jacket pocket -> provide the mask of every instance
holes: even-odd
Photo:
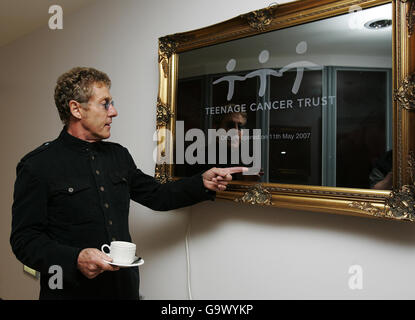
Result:
[[[94,201],[90,200],[97,198],[93,193],[93,189],[88,179],[74,178],[72,179],[64,179],[50,184],[50,193],[48,207],[48,214],[52,222],[60,223],[60,222],[72,224],[80,224],[89,222],[94,219]]]
[[[130,202],[130,198],[129,185],[128,176],[126,172],[112,172],[110,175],[110,179],[112,183],[112,189],[114,197],[113,198],[116,203],[117,206],[123,209],[127,208],[127,210],[128,210]]]
[[[65,195],[72,196],[84,190],[91,188],[91,186],[88,182],[84,181],[80,181],[76,182],[72,181],[73,182],[58,182],[54,184],[52,184],[51,189],[51,193],[52,195],[61,194]]]

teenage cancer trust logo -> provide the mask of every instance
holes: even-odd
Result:
[[[230,101],[234,95],[235,81],[244,81],[250,78],[258,77],[260,84],[258,93],[259,97],[263,97],[266,91],[268,76],[282,77],[284,73],[292,69],[296,69],[296,78],[291,90],[293,94],[297,94],[301,85],[305,68],[316,68],[321,66],[309,61],[300,60],[295,62],[294,62],[287,65],[278,70],[264,68],[252,71],[244,76],[236,75],[228,75],[220,78],[213,82],[213,85],[223,82],[228,82],[228,87],[227,100]],[[300,41],[296,47],[296,53],[301,56],[307,52],[307,41]],[[259,54],[258,59],[261,64],[265,64],[269,59],[269,50],[264,50]],[[225,69],[229,72],[234,71],[236,66],[236,60],[232,58],[228,62]]]

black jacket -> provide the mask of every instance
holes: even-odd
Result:
[[[138,268],[124,268],[114,272],[105,272],[90,281],[77,268],[77,257],[83,248],[100,248],[104,244],[114,240],[131,241],[128,222],[130,199],[157,211],[163,211],[191,205],[204,200],[214,200],[214,194],[205,188],[200,174],[174,182],[161,184],[138,169],[127,149],[116,143],[102,142],[89,143],[74,137],[66,132],[65,127],[57,139],[38,148],[26,155],[18,164],[14,193],[12,228],[10,241],[14,254],[24,264],[40,272],[40,299],[139,299],[139,277]],[[50,289],[48,283],[55,271],[48,272],[50,267],[56,265],[61,266],[63,277],[63,289]]]

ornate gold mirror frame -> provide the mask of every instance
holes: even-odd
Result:
[[[157,105],[157,122],[158,136],[157,161],[155,177],[163,183],[175,179],[172,165],[163,160],[168,156],[173,159],[174,146],[176,101],[179,54],[186,51],[296,25],[350,12],[349,8],[357,5],[364,9],[369,7],[392,2],[393,10],[393,123],[394,165],[393,169],[394,185],[393,192],[376,190],[267,183],[260,184],[234,181],[225,192],[217,192],[217,198],[255,205],[263,205],[303,210],[407,221],[415,221],[415,186],[414,182],[415,166],[415,98],[414,94],[415,78],[415,61],[412,53],[415,48],[415,37],[413,33],[415,22],[415,1],[407,0],[384,1],[380,0],[345,0],[341,1],[325,0],[321,1],[311,0],[302,0],[281,5],[277,5],[245,14],[224,22],[198,30],[165,36],[159,39],[159,89]],[[173,134],[167,136],[166,129]]]

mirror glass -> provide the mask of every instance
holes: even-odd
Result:
[[[392,52],[392,4],[387,4],[366,9],[351,8],[350,13],[254,36],[184,52],[179,54],[176,111],[176,146],[174,175],[178,177],[190,176],[213,166],[222,167],[241,165],[252,167],[250,175],[235,175],[234,180],[336,187],[392,189]]]

